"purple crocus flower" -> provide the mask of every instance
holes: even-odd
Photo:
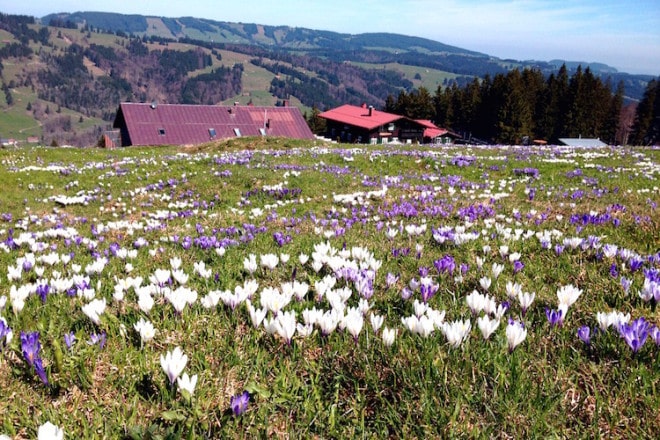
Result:
[[[399,279],[400,278],[396,275],[391,273],[388,273],[386,276],[386,286],[388,289],[394,285]]]
[[[515,274],[519,272],[524,268],[524,264],[519,260],[515,260],[513,264],[513,270],[514,274]]]
[[[626,294],[628,293],[630,288],[632,284],[632,280],[629,279],[624,276],[623,275],[620,279],[621,286]]]
[[[455,271],[456,265],[454,258],[450,255],[446,255],[439,259],[434,261],[434,265],[437,271],[441,274],[446,273],[450,275]]]
[[[660,346],[660,328],[656,326],[653,326],[650,331],[649,333],[651,337],[651,339],[655,342],[656,346]]]
[[[244,392],[238,395],[232,397],[230,401],[230,405],[234,416],[238,416],[244,413],[247,409],[250,397],[248,392],[244,390]]]
[[[34,360],[34,367],[37,374],[41,380],[45,385],[48,385],[48,380],[46,372],[44,367],[43,366],[42,359],[39,357]]]
[[[67,349],[71,349],[76,339],[74,332],[64,333],[64,341],[67,348]]]
[[[28,364],[33,368],[35,360],[39,358],[39,352],[41,347],[39,340],[39,333],[38,331],[27,333],[21,331],[20,337],[22,353]]]
[[[47,298],[48,293],[50,292],[50,288],[49,284],[45,283],[46,284],[39,284],[36,289],[36,292],[42,300],[42,303],[45,303]]]
[[[590,345],[590,336],[591,338],[590,331],[590,327],[588,326],[583,326],[578,329],[577,334],[578,338],[582,341],[587,345]]]
[[[106,341],[106,332],[102,332],[98,334],[94,333],[90,335],[90,339],[88,342],[89,345],[93,345],[98,344],[101,349],[103,349],[105,345]]]
[[[561,310],[557,310],[546,308],[545,311],[546,316],[551,327],[560,326],[563,324],[563,313]]]
[[[39,331],[29,333],[21,332],[20,336],[22,353],[27,362],[30,367],[34,368],[37,374],[44,384],[48,384],[47,376],[39,353],[41,348],[39,340]]]
[[[635,353],[641,349],[650,333],[651,326],[642,316],[628,324],[621,324],[618,329],[621,336]]]
[[[0,317],[0,349],[3,347],[6,341],[6,336],[13,332],[12,331],[11,329],[8,325],[3,318]]]
[[[609,272],[611,277],[616,278],[618,275],[618,269],[616,263],[612,263],[610,267]]]

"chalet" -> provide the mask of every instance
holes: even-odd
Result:
[[[372,143],[370,144],[397,142],[423,142],[425,126],[416,121],[403,116],[376,110],[370,106],[355,106],[347,104],[321,113],[318,116],[326,120],[326,137],[346,143]]]
[[[139,145],[143,146],[160,145],[179,145],[198,144],[220,139],[233,138],[245,136],[267,136],[303,139],[315,139],[299,109],[295,107],[223,106],[133,103],[121,103],[112,127],[119,130],[119,145],[124,146]]]

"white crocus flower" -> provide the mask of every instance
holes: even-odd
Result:
[[[384,316],[371,313],[370,316],[370,322],[374,333],[378,333],[381,327],[384,322]]]
[[[170,384],[174,384],[175,381],[181,373],[187,364],[188,358],[183,352],[181,348],[177,346],[173,351],[167,352],[165,356],[161,355],[160,360],[161,366],[168,377]]]
[[[143,344],[150,341],[154,338],[156,331],[151,322],[142,318],[138,322],[134,324],[134,328],[139,335]]]
[[[105,298],[101,299],[96,299],[85,305],[81,308],[84,313],[97,325],[101,324],[100,323],[100,316],[104,311],[106,307],[106,302]]]
[[[516,321],[511,320],[508,325],[506,330],[506,334],[509,352],[512,352],[518,345],[524,341],[527,335],[527,330],[524,326],[522,322]]]
[[[260,256],[260,263],[262,267],[272,270],[278,265],[279,261],[279,259],[277,255],[273,254],[265,254]]]
[[[251,274],[255,272],[257,270],[258,266],[256,260],[256,255],[252,254],[251,253],[248,257],[243,260],[243,265],[245,270]]]
[[[149,314],[154,304],[154,300],[149,291],[149,289],[141,288],[137,291],[138,295],[138,306],[143,313]]]
[[[359,309],[349,308],[347,313],[344,318],[344,323],[345,327],[348,331],[353,337],[356,342],[362,329],[364,323],[364,319],[363,315]]]
[[[497,329],[500,323],[499,319],[490,319],[487,314],[477,319],[477,324],[481,332],[484,339],[488,339],[493,332]]]
[[[526,312],[529,308],[533,302],[535,298],[535,292],[524,292],[520,291],[518,295],[518,299],[522,308],[523,312]]]
[[[462,321],[455,321],[450,323],[444,322],[441,329],[447,340],[450,345],[457,348],[466,340],[469,335],[471,328],[471,323],[469,319]]]
[[[395,340],[397,332],[396,329],[391,329],[387,327],[384,327],[382,333],[382,338],[384,345],[388,347],[392,346]]]
[[[557,291],[557,294],[559,305],[566,305],[566,307],[569,307],[576,302],[579,297],[582,293],[582,290],[572,285],[561,286]]]
[[[38,440],[62,440],[64,437],[64,430],[53,424],[49,421],[48,421],[42,425],[38,428],[37,436]]]
[[[196,374],[191,377],[189,377],[187,373],[183,373],[182,377],[177,378],[177,382],[179,391],[181,392],[185,391],[192,397],[197,383],[198,377]]]
[[[485,276],[479,279],[479,283],[482,288],[487,291],[490,288],[491,284],[491,278],[487,276]]]

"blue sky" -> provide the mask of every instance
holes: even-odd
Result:
[[[33,15],[39,17],[55,12],[101,11],[172,17],[191,16],[224,21],[293,26],[355,34],[366,32],[390,32],[422,37],[503,58],[549,60],[558,58],[573,61],[602,62],[626,72],[660,75],[660,0],[582,0],[519,0],[507,1],[485,0],[326,0],[322,1],[280,0],[199,1],[161,0],[88,0],[83,2],[71,0],[43,0],[17,1],[1,0],[0,12]]]

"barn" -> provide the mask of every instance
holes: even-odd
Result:
[[[199,144],[215,140],[248,136],[268,136],[301,139],[315,139],[299,109],[295,107],[227,106],[133,103],[126,102],[120,104],[113,125],[119,132],[119,145],[124,146],[182,145]]]

